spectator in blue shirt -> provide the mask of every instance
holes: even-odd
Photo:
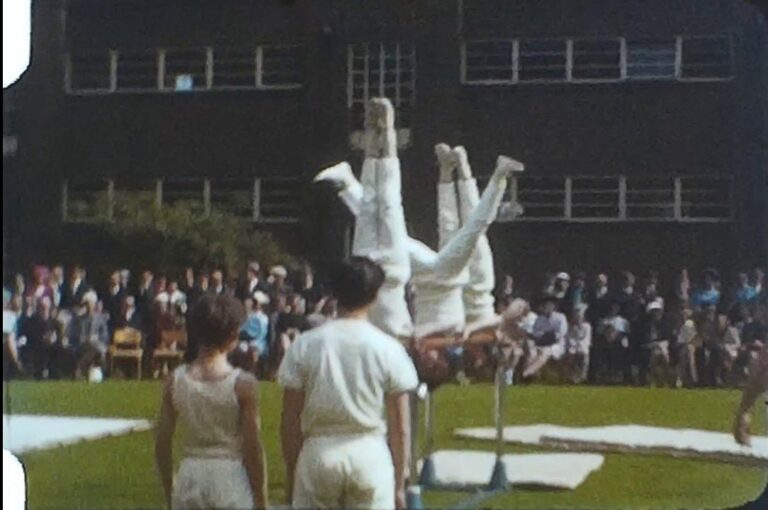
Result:
[[[250,352],[250,359],[248,364],[253,368],[258,368],[259,364],[259,360],[263,360],[269,357],[269,319],[262,307],[269,303],[269,298],[262,291],[255,291],[252,298],[248,298],[244,302],[247,314],[247,318],[240,331],[240,350],[246,352]]]
[[[714,270],[710,269],[704,272],[704,283],[702,288],[694,292],[691,301],[693,305],[699,308],[706,308],[712,306],[716,307],[720,304],[721,294],[718,286],[719,274]]]
[[[735,300],[737,304],[748,304],[757,300],[758,296],[758,291],[754,286],[750,284],[748,275],[745,273],[740,273],[738,277],[739,283],[735,292]]]

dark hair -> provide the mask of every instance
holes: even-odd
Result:
[[[226,295],[217,296],[207,295],[200,298],[190,312],[188,319],[188,335],[194,351],[203,346],[215,348],[223,348],[235,337],[246,318],[245,310],[240,301],[233,297]]]
[[[366,257],[353,257],[348,260],[340,263],[331,270],[331,278],[334,294],[340,307],[347,309],[359,309],[372,303],[376,298],[385,278],[385,274],[382,268],[376,263]]]

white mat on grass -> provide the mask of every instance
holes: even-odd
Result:
[[[113,418],[72,417],[37,415],[3,415],[3,448],[17,454],[25,453],[31,451],[53,448],[82,441],[97,439],[151,429],[149,421]]]
[[[768,466],[768,436],[754,436],[750,447],[739,445],[730,434],[694,429],[676,429],[636,425],[618,425],[599,427],[565,427],[546,424],[504,427],[504,438],[506,442],[530,445],[536,445],[573,450],[662,454],[680,457],[688,457],[747,465]],[[454,435],[471,439],[496,440],[495,428],[475,428],[457,429]]]
[[[569,453],[561,454],[507,454],[502,457],[510,484],[514,486],[523,486],[573,490],[583,483],[588,475],[601,467],[604,459],[602,455]],[[494,452],[462,450],[441,450],[432,454],[437,485],[448,488],[463,489],[483,488],[490,482],[496,459]]]

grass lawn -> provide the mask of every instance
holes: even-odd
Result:
[[[684,509],[733,507],[759,494],[766,477],[765,470],[708,462],[653,456],[608,454],[604,466],[576,490],[563,492],[518,490],[485,501],[482,507],[505,508],[603,508]],[[29,489],[29,509],[162,509],[162,493],[154,470],[151,432],[143,432],[24,455],[22,459],[27,469]],[[728,431],[740,396],[737,391],[531,386],[509,388],[506,423],[510,425],[540,423],[583,426],[631,423]],[[70,382],[16,382],[11,385],[13,413],[116,417],[154,418],[159,399],[160,384],[152,382],[109,381],[99,385]],[[484,385],[441,388],[437,394],[437,448],[493,449],[493,444],[452,438],[454,427],[492,426],[492,387]],[[270,500],[279,505],[283,500],[284,477],[279,444],[279,418],[280,390],[271,383],[262,384],[262,415],[269,469]],[[426,507],[455,506],[467,498],[468,494],[427,492],[424,497]],[[509,452],[522,452],[534,449],[509,446]],[[755,424],[756,430],[763,430],[761,421]]]

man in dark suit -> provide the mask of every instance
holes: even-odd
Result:
[[[86,271],[82,268],[78,266],[74,266],[71,271],[69,281],[63,286],[60,305],[60,308],[71,308],[80,305],[88,287],[86,279]]]
[[[257,261],[252,261],[248,266],[246,279],[242,286],[238,290],[237,297],[243,301],[247,299],[253,299],[255,292],[261,292],[267,294],[269,289],[268,284],[260,279],[260,267]]]
[[[119,271],[113,271],[110,275],[106,291],[104,293],[102,299],[104,306],[104,310],[108,315],[108,322],[111,334],[114,329],[115,320],[120,314],[122,303],[127,291],[123,288]]]

